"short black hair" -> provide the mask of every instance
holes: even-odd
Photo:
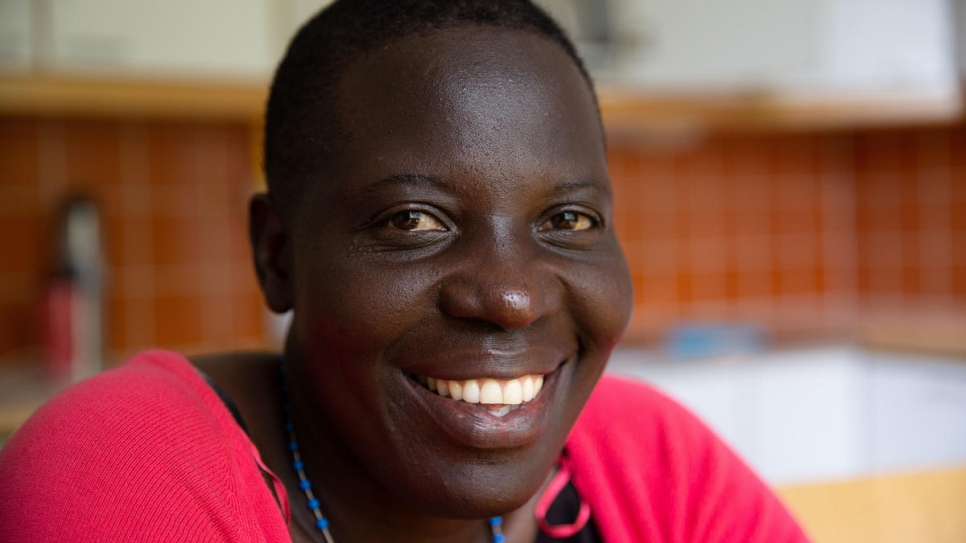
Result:
[[[573,45],[564,32],[546,13],[528,0],[338,0],[309,20],[293,38],[272,82],[265,120],[264,147],[264,166],[270,194],[287,214],[290,202],[298,201],[308,175],[319,175],[335,152],[342,133],[338,113],[338,84],[351,63],[366,53],[410,35],[429,35],[435,31],[465,25],[479,25],[526,31],[545,37],[558,44],[574,62],[590,88],[596,108],[597,100],[591,79]]]

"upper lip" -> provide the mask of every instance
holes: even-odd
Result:
[[[405,371],[413,374],[448,380],[464,380],[486,378],[501,380],[515,379],[528,375],[547,375],[554,371],[570,357],[556,349],[532,348],[525,351],[447,351],[434,354],[429,361],[419,361],[405,367]]]

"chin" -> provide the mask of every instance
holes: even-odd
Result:
[[[420,508],[433,515],[445,518],[474,519],[505,515],[526,505],[540,490],[554,467],[559,456],[559,449],[550,454],[534,452],[534,455],[549,456],[540,467],[534,466],[533,457],[523,465],[477,464],[461,467],[461,472],[443,482],[441,487],[427,495]],[[408,498],[413,499],[413,495],[409,494]]]
[[[406,479],[397,495],[417,509],[442,518],[473,519],[504,515],[523,507],[541,490],[559,461],[567,436],[579,410],[571,407],[558,414],[558,418],[536,442],[523,447],[508,449],[469,449],[461,447],[439,447],[437,456],[402,476]]]

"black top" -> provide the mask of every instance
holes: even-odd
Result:
[[[550,525],[572,524],[577,517],[580,507],[580,499],[576,489],[570,481],[555,499],[549,508],[546,519]],[[563,539],[556,539],[549,536],[540,531],[534,543],[552,543],[557,542],[580,543],[601,543],[602,540],[591,517],[583,529],[569,538]]]

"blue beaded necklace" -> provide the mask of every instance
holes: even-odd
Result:
[[[294,428],[291,418],[291,407],[288,399],[285,381],[284,358],[280,356],[280,384],[282,400],[282,408],[285,418],[285,426],[289,439],[288,445],[293,457],[293,467],[299,478],[299,486],[307,498],[307,505],[316,518],[315,527],[320,532],[327,543],[335,543],[329,530],[329,520],[321,513],[320,502],[313,492],[311,483],[304,470],[304,464],[301,458]],[[488,523],[491,530],[493,543],[505,543],[505,536],[502,531],[502,517],[498,516],[489,519]]]

